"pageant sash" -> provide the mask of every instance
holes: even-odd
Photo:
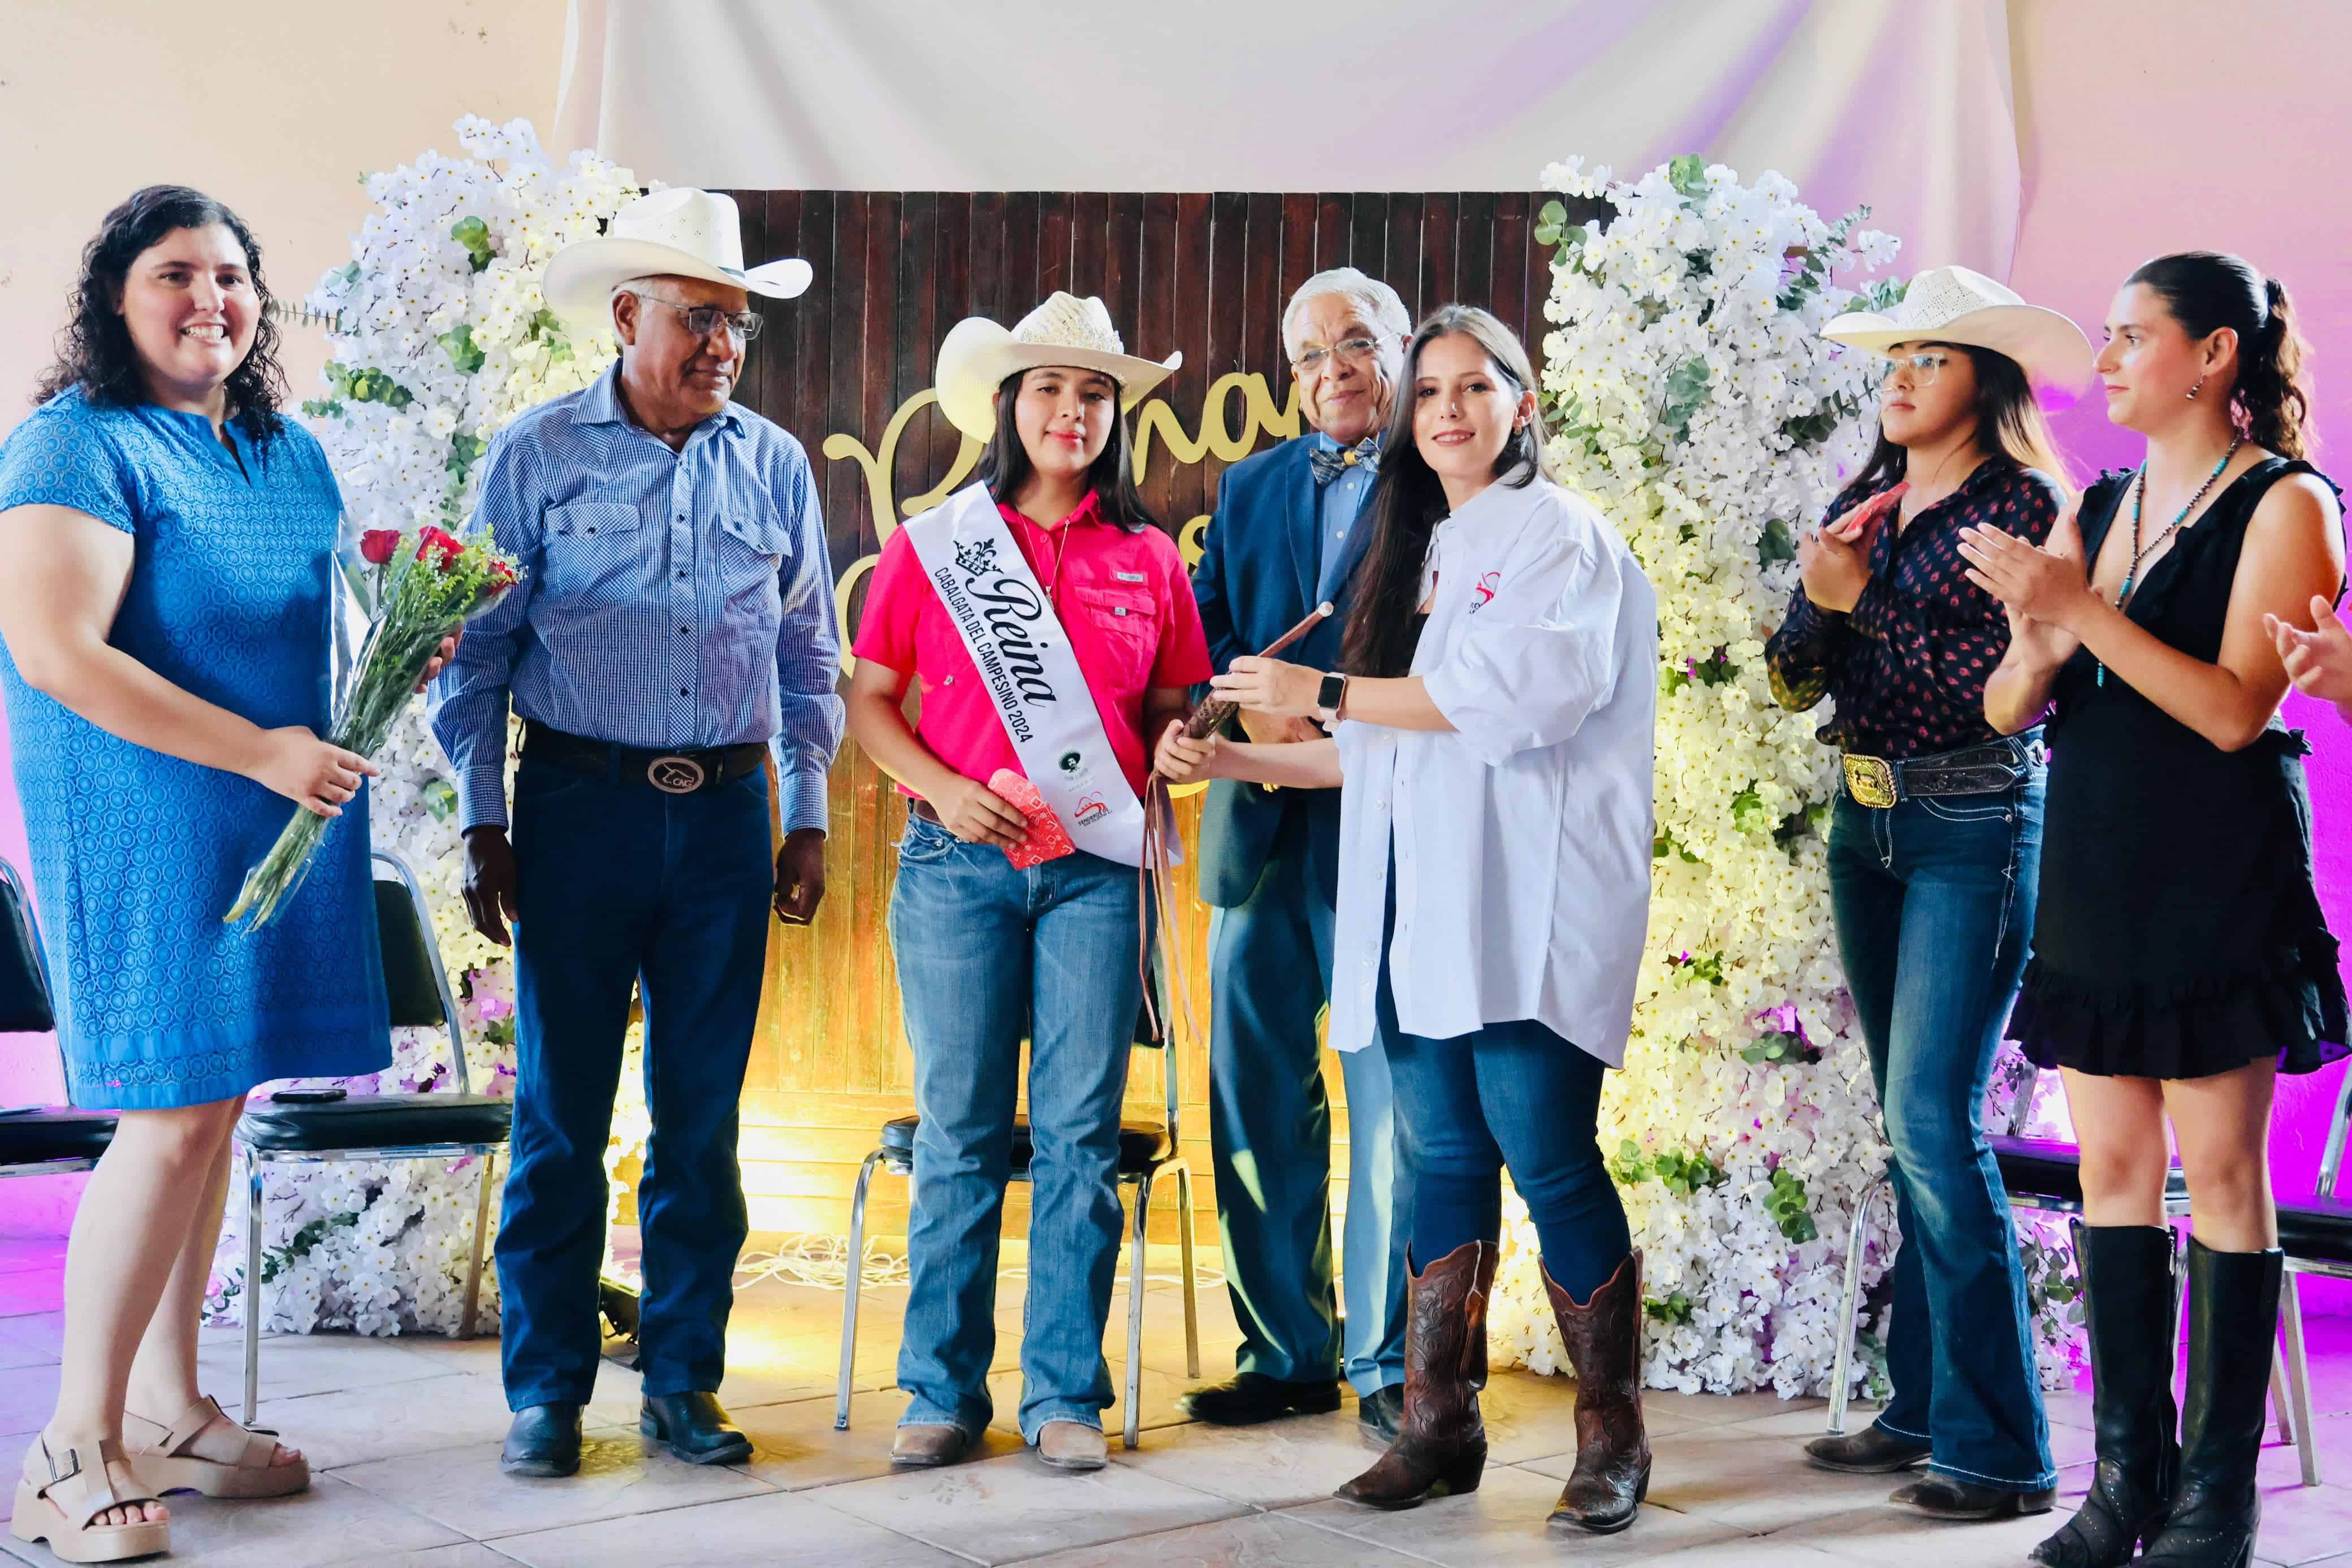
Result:
[[[1129,866],[1144,864],[1145,809],[1127,782],[1065,629],[984,485],[974,483],[935,509],[903,524],[929,580],[992,694],[997,714],[1028,776],[1080,849]]]

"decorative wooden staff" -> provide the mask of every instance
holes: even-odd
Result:
[[[1182,731],[1187,738],[1202,739],[1217,731],[1238,709],[1239,705],[1230,700],[1213,696],[1201,703],[1187,718]],[[1274,657],[1306,636],[1336,611],[1333,602],[1327,601],[1320,603],[1305,618],[1261,653],[1259,657]]]
[[[1166,780],[1154,770],[1147,784],[1144,849],[1139,904],[1139,956],[1147,1019],[1153,1037],[1163,1045],[1172,1045],[1171,1021],[1161,1016],[1151,971],[1151,954],[1156,941],[1164,976],[1192,1039],[1202,1038],[1191,1009],[1181,945],[1176,930],[1174,900],[1171,876],[1174,857],[1170,851],[1168,835],[1173,831],[1172,805]],[[1240,706],[1227,699],[1212,697],[1200,704],[1186,719],[1182,731],[1188,738],[1203,739],[1220,728]],[[1327,600],[1258,655],[1272,658],[1302,639],[1335,612],[1335,605]]]

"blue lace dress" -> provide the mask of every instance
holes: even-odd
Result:
[[[135,746],[106,732],[24,684],[12,656],[0,651],[16,772],[54,980],[68,1093],[76,1105],[153,1110],[231,1099],[268,1079],[370,1074],[389,1066],[386,1006],[371,887],[365,792],[329,828],[308,877],[268,927],[252,934],[222,923],[247,870],[277,838],[295,807],[256,782]],[[75,389],[39,407],[0,446],[0,511],[38,503],[76,508],[135,537],[134,568],[109,640],[170,682],[262,727],[328,727],[339,488],[316,439],[289,423],[275,440],[257,444],[233,422],[234,455],[202,417],[147,406],[94,407]]]

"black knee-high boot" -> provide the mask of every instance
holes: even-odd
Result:
[[[2172,1386],[2177,1255],[2172,1233],[2168,1227],[2079,1227],[2075,1232],[2087,1309],[2097,1462],[2094,1485],[2078,1515],[2033,1550],[2032,1562],[2052,1568],[2118,1568],[2130,1562],[2142,1541],[2154,1539],[2170,1508],[2179,1460]]]
[[[2284,1254],[2276,1249],[2249,1253],[2214,1252],[2192,1238],[2188,1248],[2192,1320],[2179,1492],[2168,1521],[2141,1562],[2174,1568],[2247,1568],[2261,1514],[2256,1473],[2275,1343]]]

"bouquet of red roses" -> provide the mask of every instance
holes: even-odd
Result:
[[[406,548],[409,537],[393,529],[369,530],[359,540],[359,553],[370,570],[371,617],[352,675],[340,696],[329,737],[335,745],[371,758],[380,749],[440,643],[467,622],[489,608],[520,575],[513,559],[496,551],[487,534],[465,540],[430,525],[417,532],[414,549]],[[247,919],[250,930],[268,924],[285,899],[299,887],[329,821],[300,808],[263,860],[249,872],[226,922]]]

